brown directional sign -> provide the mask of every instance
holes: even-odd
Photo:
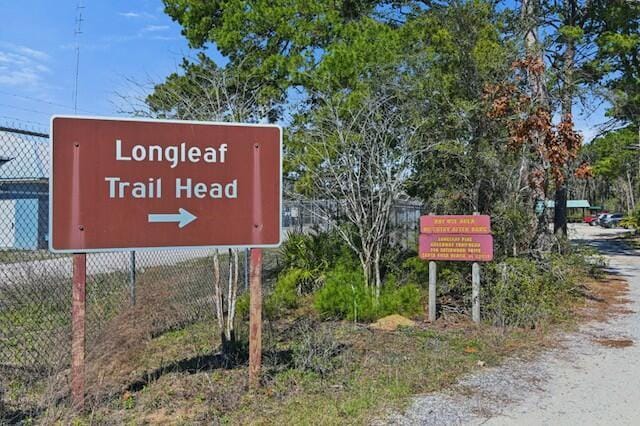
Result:
[[[50,185],[50,247],[52,251],[81,252],[147,248],[217,246],[269,247],[280,244],[281,196],[281,130],[278,126],[210,123],[198,122],[56,116],[52,118],[52,151]]]

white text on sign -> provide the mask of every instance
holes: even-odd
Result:
[[[224,163],[228,149],[228,145],[223,143],[215,147],[206,147],[188,146],[186,142],[171,146],[149,145],[135,145],[129,149],[125,148],[121,139],[115,139],[115,157],[117,161],[156,162],[166,162],[172,170],[182,163],[198,163],[202,162],[211,164]],[[226,182],[196,182],[189,178],[175,178],[173,189],[170,193],[177,199],[185,198],[238,199],[238,184],[237,179]],[[161,178],[151,177],[144,181],[126,181],[117,176],[108,176],[104,179],[108,186],[109,199],[116,199],[130,198],[139,199],[163,199],[163,182]]]

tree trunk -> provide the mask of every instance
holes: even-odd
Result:
[[[365,289],[369,290],[373,290],[373,256],[368,248],[363,247],[363,253],[359,255],[360,262],[362,267],[364,278],[364,283]]]
[[[630,172],[628,169],[626,173],[627,175],[627,179],[629,191],[629,198],[630,200],[628,213],[631,213],[634,209],[635,211],[635,205],[634,190],[631,178]]]
[[[575,42],[573,38],[567,38],[565,41],[565,50],[563,54],[562,83],[562,95],[561,104],[563,117],[572,117],[572,112],[574,89],[574,79],[573,75],[575,58]],[[564,171],[564,179],[560,182],[556,182],[554,221],[554,235],[563,237],[567,236],[567,187],[566,171]],[[575,24],[576,5],[574,0],[563,0],[564,17],[564,24],[572,26]]]
[[[554,222],[554,234],[557,236],[567,237],[567,187],[564,183],[556,189],[555,194]]]
[[[542,211],[538,213],[536,217],[537,223],[532,246],[535,251],[546,251],[552,244],[546,210],[547,188],[547,177],[549,166],[548,161],[544,156],[545,135],[535,129],[530,136],[533,147],[538,156],[538,164],[529,168],[530,172],[538,167],[544,175],[545,182],[542,187],[532,192],[534,206],[539,199],[542,201]],[[539,0],[522,0],[521,18],[525,31],[524,41],[527,56],[539,58],[544,64],[543,52],[538,40],[538,28],[539,18],[537,14],[540,9]],[[549,110],[546,88],[544,81],[544,72],[539,73],[528,71],[527,80],[535,107],[542,108]]]
[[[377,304],[379,300],[381,291],[382,281],[381,283],[380,260],[381,255],[379,246],[376,250],[374,261],[375,288],[375,303]]]
[[[221,350],[225,357],[230,358],[236,354],[237,350],[237,345],[235,331],[235,311],[237,295],[238,281],[238,263],[239,263],[237,250],[229,249],[228,254],[228,281],[226,315],[223,309],[224,331],[221,333],[222,337],[222,346]]]

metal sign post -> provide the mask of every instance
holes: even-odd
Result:
[[[433,261],[429,261],[429,274],[428,303],[428,317],[429,321],[434,322],[436,319],[436,291],[437,269],[437,264]]]
[[[479,325],[480,321],[480,267],[479,263],[475,262],[472,265],[472,320]]]
[[[480,324],[480,267],[479,263],[475,262],[472,265],[472,319],[476,324]],[[478,217],[479,213],[474,211],[473,216]]]

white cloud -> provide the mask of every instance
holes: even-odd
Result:
[[[27,47],[23,46],[16,46],[17,50],[21,53],[34,59],[39,60],[47,60],[49,59],[49,55],[47,53]]]
[[[151,37],[151,40],[166,41],[173,41],[178,40],[181,38],[174,36],[164,36],[159,35]]]
[[[50,58],[47,53],[26,46],[5,42],[0,42],[0,85],[33,88],[39,86],[42,82],[44,75],[51,72],[50,68],[45,64]]]
[[[11,86],[35,86],[41,81],[41,77],[35,70],[23,69],[12,69],[6,66],[0,66],[0,85]]]
[[[165,35],[167,34],[163,32],[169,31],[172,28],[168,25],[146,25],[138,30],[136,33],[124,34],[114,34],[102,37],[101,41],[103,44],[122,43],[138,40],[152,40],[167,41],[180,39],[176,36]]]
[[[119,15],[128,19],[136,19],[140,18],[145,19],[153,19],[157,18],[153,15],[149,13],[145,12],[140,12],[128,11],[126,12],[120,12]]]
[[[171,28],[167,25],[146,25],[142,30],[142,32],[156,32],[165,31]]]

